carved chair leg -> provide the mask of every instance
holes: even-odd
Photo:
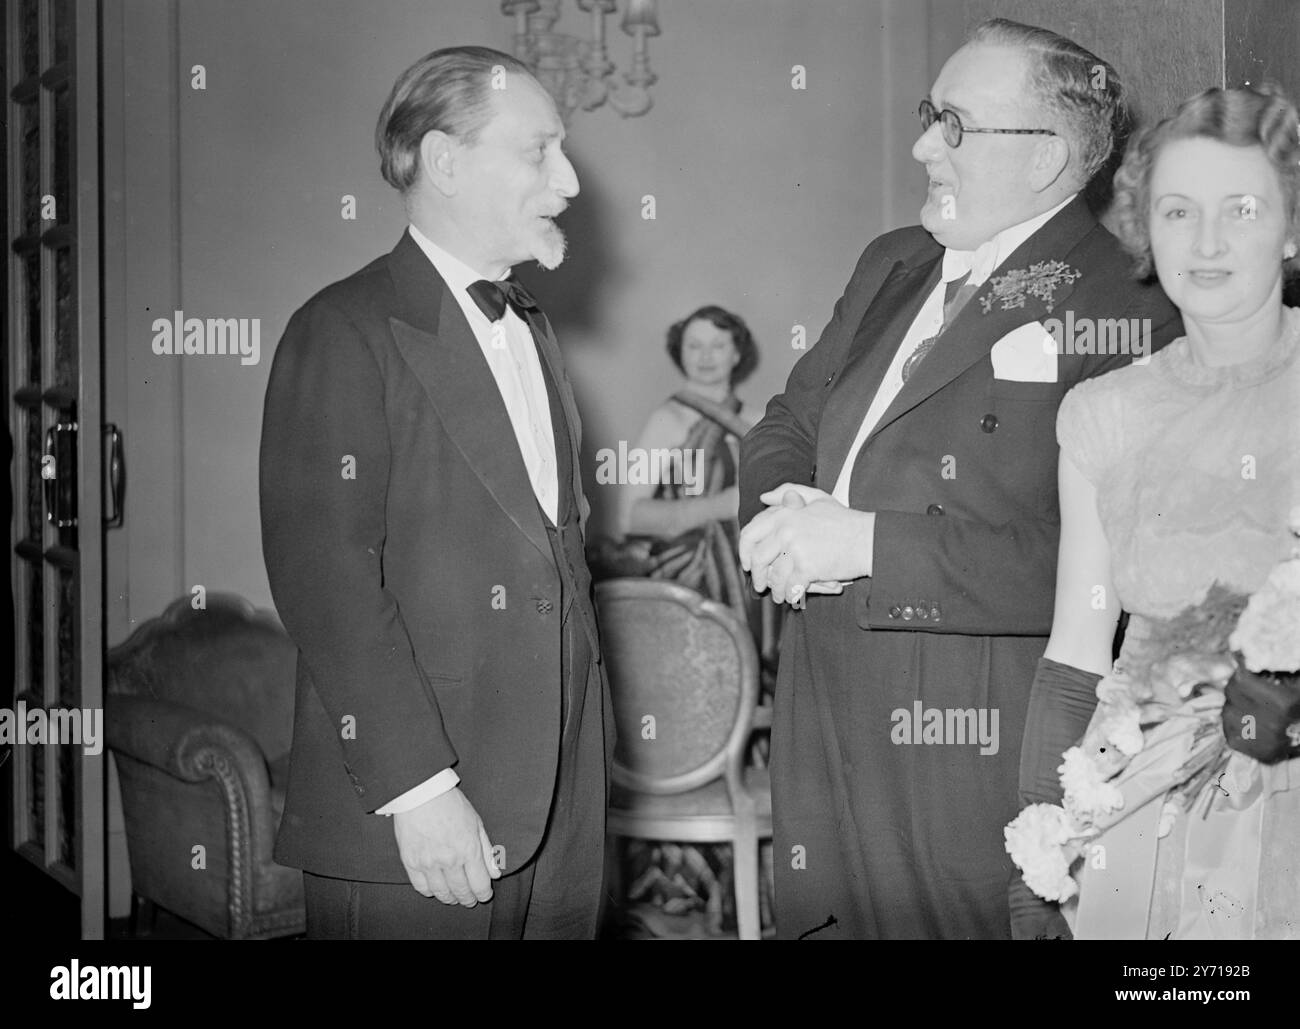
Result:
[[[752,825],[744,826],[742,822],[734,842],[734,878],[737,908],[738,937],[743,940],[756,940],[761,939],[759,901],[759,864],[758,841]]]
[[[774,850],[771,838],[759,843],[760,906],[760,928],[765,924],[770,927],[775,925],[774,897]]]

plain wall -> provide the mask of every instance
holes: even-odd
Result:
[[[985,18],[1000,16],[1046,27],[1076,40],[1114,65],[1129,88],[1140,123],[1149,123],[1171,114],[1182,101],[1210,87],[1234,87],[1272,78],[1294,98],[1300,97],[1300,4],[1292,0],[930,0],[936,30],[931,37],[932,53],[950,48],[956,40],[949,33],[959,32]]]
[[[218,0],[112,0],[104,5],[105,333],[106,417],[125,430],[128,481],[125,526],[107,534],[108,640],[114,643],[195,585],[242,594],[259,606],[272,606],[260,549],[256,480],[262,399],[274,347],[291,313],[318,290],[392,248],[405,224],[399,198],[381,181],[372,142],[376,115],[397,73],[432,48],[470,42],[510,50],[513,24],[485,0],[290,0],[237,6]],[[584,467],[598,531],[610,524],[614,498],[593,481],[595,451],[636,437],[648,413],[681,383],[663,348],[666,326],[703,302],[723,303],[747,319],[763,350],[760,367],[741,392],[758,406],[781,387],[797,354],[790,344],[797,324],[815,341],[865,244],[881,230],[914,220],[924,181],[908,154],[916,134],[915,105],[932,78],[925,44],[934,14],[923,5],[887,0],[665,0],[660,6],[663,34],[651,41],[654,109],[626,120],[607,107],[571,117],[568,146],[583,190],[561,222],[570,236],[570,260],[554,274],[521,268],[557,326],[585,422]],[[179,310],[187,317],[260,318],[261,362],[248,367],[232,356],[157,356],[151,350],[153,319]],[[629,63],[631,41],[610,18],[610,52],[623,71]],[[341,218],[343,195],[356,197],[356,220]],[[804,66],[807,89],[792,89],[794,65]],[[564,29],[585,29],[567,3]],[[647,195],[655,197],[656,219],[641,218]],[[195,65],[203,65],[206,89],[192,88]]]
[[[1010,0],[965,0],[965,22],[970,26],[985,18],[1000,16],[1048,28],[1075,40],[1113,65],[1130,92],[1132,105],[1141,123],[1169,114],[1183,99],[1206,88],[1223,85],[1224,0]],[[948,8],[954,0],[930,0]]]

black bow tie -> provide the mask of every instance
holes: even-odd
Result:
[[[521,285],[512,279],[498,281],[478,280],[469,286],[467,292],[487,318],[494,322],[502,318],[508,304],[522,318],[528,322],[530,312],[540,313],[540,309],[534,297]]]

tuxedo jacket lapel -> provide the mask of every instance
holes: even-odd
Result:
[[[902,339],[938,280],[942,250],[936,246],[934,253],[911,266],[901,261],[896,262],[869,305],[857,330],[847,359],[826,401],[819,423],[817,444],[816,485],[827,492],[832,490],[866,413],[881,384]]]
[[[437,410],[446,431],[471,468],[505,512],[547,558],[553,556],[536,497],[500,392],[461,308],[432,264],[407,233],[389,257],[401,307],[397,316],[389,318],[397,348]],[[573,405],[570,395],[564,407],[567,415]]]
[[[1046,302],[1030,295],[1023,306],[1004,309],[995,301],[985,312],[985,302],[992,297],[994,280],[1014,269],[1024,269],[1040,262],[1056,260],[1069,264],[1068,258],[1076,246],[1097,224],[1081,197],[1077,197],[1009,255],[956,316],[929,354],[918,365],[873,430],[872,436],[946,385],[988,354],[999,339],[1019,326],[1036,319],[1041,320],[1049,316]],[[1060,309],[1075,287],[1062,281],[1053,294],[1052,309]]]
[[[564,415],[569,429],[568,434],[570,440],[573,495],[582,507],[584,495],[579,460],[581,441],[581,423],[571,384],[568,378],[555,334],[548,317],[545,321],[546,332],[540,336],[534,333],[540,356],[547,366],[558,391]]]

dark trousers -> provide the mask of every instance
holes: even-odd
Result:
[[[589,939],[595,936],[602,889],[606,799],[603,698],[598,671],[576,607],[571,610],[562,631],[561,664],[563,695],[560,749],[556,786],[546,830],[539,850],[527,864],[493,882],[493,899],[469,908],[421,896],[411,885],[348,881],[304,873],[308,939]]]
[[[1005,850],[1003,827],[1016,815],[1021,743],[1032,672],[1046,642],[1040,637],[994,637],[902,631],[862,632],[852,593],[821,598],[805,612],[787,612],[773,718],[771,770],[774,830],[776,925],[781,939],[1010,939],[1007,887],[1014,866]],[[923,709],[997,711],[997,746],[986,753],[973,743],[915,744],[916,737],[895,738],[896,712],[911,713],[919,700]]]

